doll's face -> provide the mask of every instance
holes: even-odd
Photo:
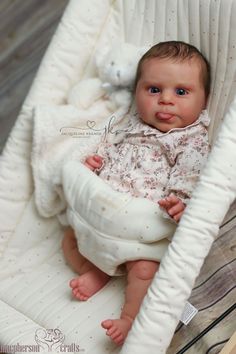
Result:
[[[181,128],[192,124],[199,116],[201,112],[206,106],[206,97],[201,72],[201,66],[196,57],[182,62],[172,61],[168,59],[151,58],[144,61],[141,68],[141,75],[136,87],[135,96],[137,110],[142,120],[146,123],[163,132],[166,132],[174,128]]]

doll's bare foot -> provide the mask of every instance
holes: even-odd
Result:
[[[75,298],[79,299],[77,300],[85,301],[98,291],[109,281],[110,277],[110,276],[103,272],[98,269],[92,269],[80,276],[71,280],[70,283],[70,287],[72,288],[72,292]]]
[[[114,343],[118,345],[122,345],[132,325],[132,319],[130,318],[120,318],[122,319],[111,320],[109,319],[102,322],[102,327],[107,330],[106,333],[112,339]]]

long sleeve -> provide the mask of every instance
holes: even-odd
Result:
[[[191,196],[193,190],[198,180],[201,171],[206,162],[209,149],[209,145],[207,137],[207,134],[199,134],[195,136],[189,136],[189,139],[185,143],[181,151],[177,155],[175,160],[175,164],[172,168],[170,172],[169,179],[166,188],[166,194],[174,193],[178,197],[184,202],[186,203]]]

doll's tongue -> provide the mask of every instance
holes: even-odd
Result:
[[[156,115],[157,118],[163,120],[168,120],[172,118],[173,116],[174,118],[174,115],[169,113],[164,113],[158,112]]]

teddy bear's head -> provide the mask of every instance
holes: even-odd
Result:
[[[148,47],[138,47],[128,43],[122,43],[116,41],[110,46],[104,46],[96,52],[95,61],[98,77],[87,78],[80,81],[69,90],[67,100],[69,104],[76,106],[79,110],[87,110],[92,107],[94,103],[102,101],[110,111],[114,111],[120,107],[129,107],[132,99],[132,88],[135,80],[137,65],[142,55],[147,51]]]
[[[143,54],[147,49],[147,47],[137,47],[129,43],[115,43],[104,55],[104,53],[97,56],[96,60],[96,64],[98,71],[98,75],[102,82],[113,87],[118,88],[131,88],[134,83],[138,62]]]

